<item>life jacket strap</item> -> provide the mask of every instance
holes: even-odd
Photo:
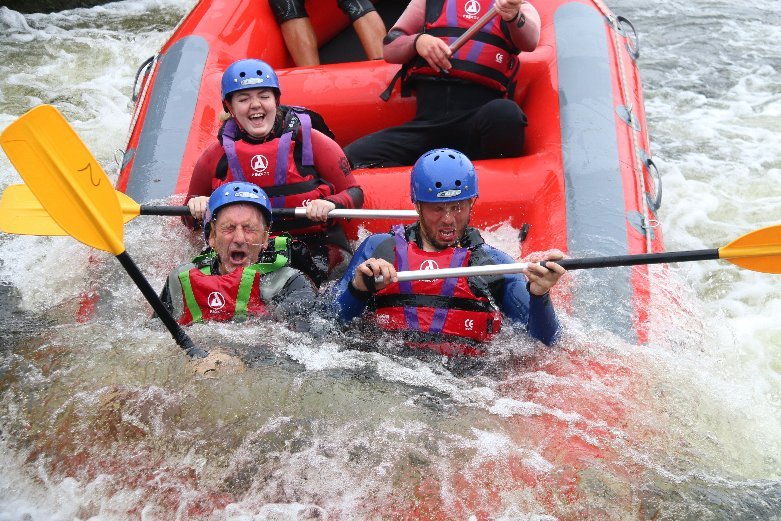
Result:
[[[401,271],[409,271],[408,249],[409,245],[403,225],[394,225],[393,230],[395,238],[395,256],[397,269]],[[445,323],[449,308],[445,306],[436,306],[429,331],[433,333],[441,333]],[[417,309],[420,305],[414,305],[412,300],[410,304],[404,306],[404,314],[407,325],[410,329],[420,331]],[[458,277],[451,277],[444,280],[438,295],[446,299],[442,302],[447,302],[453,295],[458,282]],[[449,267],[453,268],[462,266],[469,250],[465,248],[455,248]],[[401,295],[413,295],[413,287],[411,281],[398,282]]]
[[[236,151],[235,142],[238,137],[239,129],[237,124],[232,117],[225,123],[222,133],[222,143],[229,165],[231,171],[235,180],[241,182],[246,182],[246,176],[238,159]]]
[[[415,295],[388,294],[384,295],[376,295],[372,301],[372,309],[391,307],[414,306],[419,308],[423,307],[430,308],[442,308],[465,311],[493,313],[494,309],[490,302],[477,300],[469,298],[435,295]]]

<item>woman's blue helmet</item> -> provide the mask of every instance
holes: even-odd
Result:
[[[228,96],[233,93],[238,91],[255,88],[269,88],[274,89],[278,100],[281,95],[278,78],[272,67],[264,61],[256,59],[243,59],[233,63],[227,68],[223,74],[221,83],[222,101],[225,102]]]
[[[246,182],[230,182],[214,190],[209,199],[207,211],[204,220],[204,235],[207,242],[209,237],[211,221],[215,221],[218,211],[222,208],[228,205],[236,203],[243,203],[252,204],[258,206],[266,221],[266,225],[270,227],[272,222],[272,212],[269,198],[263,190],[258,186],[252,183]]]
[[[477,176],[476,171],[471,161],[462,153],[457,150],[446,148],[432,150],[422,155],[416,162],[412,169],[411,176],[411,198],[413,203],[420,202],[441,202],[465,200],[478,196]]]

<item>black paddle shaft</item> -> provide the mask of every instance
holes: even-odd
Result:
[[[704,250],[694,250],[686,251],[628,255],[599,257],[591,259],[589,258],[565,259],[555,262],[567,270],[587,269],[666,263],[697,261],[708,260],[715,260],[720,258],[718,249],[706,249]],[[545,260],[540,265],[545,266]]]
[[[195,345],[183,329],[175,320],[138,268],[128,253],[125,251],[116,256],[128,274],[138,287],[171,334],[176,342],[185,352],[189,356],[195,358],[203,358],[207,356],[208,352]]]

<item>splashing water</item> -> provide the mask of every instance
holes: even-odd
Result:
[[[0,394],[0,519],[355,519],[364,518],[629,519],[770,519],[781,510],[781,323],[781,279],[712,261],[653,269],[652,341],[646,346],[629,345],[598,328],[563,316],[567,336],[556,349],[543,349],[508,329],[499,335],[484,366],[460,371],[439,362],[394,355],[394,338],[381,338],[369,347],[358,333],[340,333],[321,339],[260,320],[242,324],[196,325],[187,330],[196,343],[242,354],[251,370],[213,380],[196,378],[117,262],[70,239],[0,235]],[[781,202],[781,58],[771,43],[781,41],[781,5],[765,0],[746,6],[718,0],[652,2],[628,0],[610,6],[639,28],[652,149],[664,181],[663,225],[669,250],[717,247],[755,228],[776,223]],[[46,15],[21,15],[0,6],[0,129],[40,102],[56,104],[111,176],[115,174],[115,151],[124,147],[131,114],[130,97],[136,66],[158,49],[193,1],[134,0]],[[125,244],[154,287],[161,287],[169,270],[198,249],[197,238],[183,238],[177,221],[145,216],[127,225]],[[100,289],[101,298],[92,321],[73,323],[85,294]],[[485,234],[490,243],[513,252],[518,231],[500,227]],[[0,159],[0,186],[21,182],[4,155]],[[577,273],[576,282],[588,283],[588,273]]]

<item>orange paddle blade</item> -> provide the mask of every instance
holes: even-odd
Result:
[[[745,269],[766,273],[781,273],[781,225],[775,225],[756,230],[742,236],[723,247],[719,248],[719,257]]]

